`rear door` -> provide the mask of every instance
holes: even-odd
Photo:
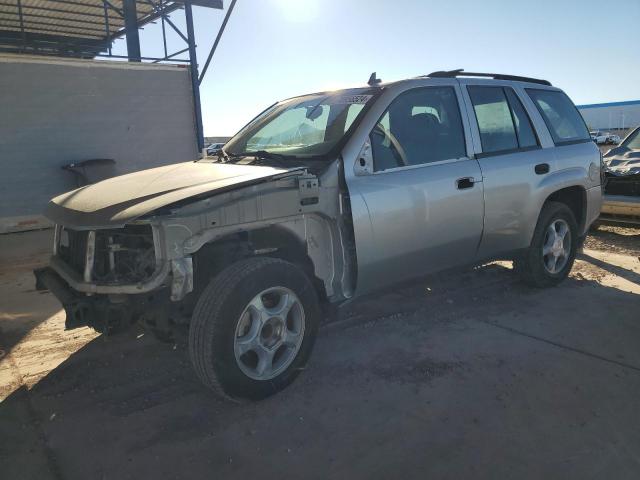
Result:
[[[482,171],[484,190],[485,211],[483,236],[478,252],[478,259],[495,257],[507,252],[528,246],[530,242],[530,233],[538,218],[539,208],[536,192],[544,188],[544,178],[557,169],[552,142],[539,117],[532,115],[533,105],[522,89],[509,82],[502,82],[460,79],[465,88],[463,93],[469,114],[474,140],[475,154]]]
[[[358,263],[358,294],[432,271],[471,261],[475,256],[482,232],[483,204],[481,171],[475,159],[469,158],[467,148],[468,125],[465,111],[461,112],[460,90],[456,80],[437,85],[409,89],[387,99],[385,111],[371,114],[376,116],[368,127],[367,146],[357,160],[364,166],[346,177],[351,199]],[[370,172],[364,165],[372,161]]]
[[[582,218],[575,218],[582,229],[578,234],[583,235],[599,214],[601,202],[600,160],[601,156],[599,149],[591,139],[584,120],[570,98],[562,90],[527,87],[525,90],[544,122],[555,146],[553,150],[558,169],[553,182],[557,190],[564,187],[579,187],[585,191],[587,209],[583,214]]]

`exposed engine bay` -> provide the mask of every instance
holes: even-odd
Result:
[[[156,264],[152,231],[150,225],[128,225],[124,228],[116,229],[96,230],[93,242],[94,251],[91,278],[99,284],[126,284],[142,282],[149,279],[155,270]],[[59,256],[80,273],[84,273],[85,267],[85,259],[90,235],[88,231],[78,231],[70,229],[60,228],[57,248]]]

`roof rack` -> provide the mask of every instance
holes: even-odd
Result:
[[[540,84],[550,86],[553,84],[546,80],[520,76],[489,73],[485,73],[465,72],[464,69],[456,69],[458,70],[444,71],[438,71],[430,73],[425,77],[438,78],[453,78],[461,76],[470,77],[485,77],[500,80],[520,81]]]

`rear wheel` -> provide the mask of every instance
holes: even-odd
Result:
[[[225,396],[258,399],[274,394],[291,383],[307,362],[312,349],[320,318],[318,298],[311,282],[301,269],[290,263],[275,258],[253,258],[238,262],[224,270],[214,278],[203,292],[195,308],[190,328],[189,345],[191,360],[201,381],[216,392]]]
[[[556,285],[566,278],[573,265],[579,243],[577,222],[572,212],[565,204],[557,202],[549,202],[544,205],[534,232],[530,247],[518,258],[514,262],[514,269],[527,284],[538,287],[546,287]]]

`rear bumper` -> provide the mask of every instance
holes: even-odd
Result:
[[[605,195],[601,211],[601,219],[609,221],[640,224],[640,197],[633,196],[613,195]]]

